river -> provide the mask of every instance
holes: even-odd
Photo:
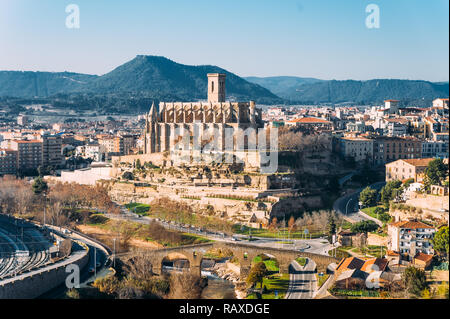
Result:
[[[236,299],[235,289],[235,285],[231,281],[223,279],[212,273],[208,271],[202,271],[202,275],[208,277],[208,284],[202,292],[201,299]]]

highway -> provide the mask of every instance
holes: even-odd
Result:
[[[346,195],[336,200],[332,208],[338,213],[344,215],[344,219],[352,223],[355,223],[363,220],[367,220],[367,218],[359,214],[359,193],[366,187],[358,189],[356,192]],[[387,183],[384,182],[378,182],[369,186],[374,189],[379,190]]]
[[[285,297],[285,299],[312,299],[315,295],[317,288],[317,280],[315,274],[316,270],[316,265],[314,261],[308,258],[307,257],[307,262],[303,268],[297,261],[292,261],[289,267],[290,279],[289,287]]]

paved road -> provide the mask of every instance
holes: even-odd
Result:
[[[367,218],[363,216],[358,213],[359,207],[358,208],[359,198],[359,193],[365,188],[360,188],[355,192],[351,194],[341,197],[334,202],[333,209],[338,213],[344,215],[344,219],[345,219],[352,223],[358,222],[363,220],[367,220]],[[379,190],[387,183],[384,182],[379,182],[369,186],[374,189]]]
[[[296,250],[326,255],[328,255],[328,251],[334,247],[325,239],[318,238],[316,239],[277,239],[252,236],[253,241],[247,241],[248,235],[237,235],[229,236],[225,234],[216,232],[204,231],[197,228],[188,226],[188,227],[178,224],[174,224],[148,217],[140,217],[124,208],[121,215],[109,214],[105,214],[106,217],[113,219],[126,220],[146,224],[153,222],[157,222],[166,228],[183,232],[196,234],[215,241],[234,242],[238,241],[243,242],[249,245],[282,249]],[[293,244],[286,244],[286,242],[290,242]]]
[[[300,266],[296,261],[291,262],[289,267],[290,279],[289,287],[285,297],[285,299],[312,299],[316,293],[317,287],[317,280],[315,275],[316,269],[316,265],[314,261],[308,258],[305,267]]]

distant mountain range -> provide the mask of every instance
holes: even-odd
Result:
[[[436,98],[449,97],[449,82],[432,82],[416,80],[378,79],[365,81],[345,80],[346,81],[328,80],[321,80],[312,78],[286,77],[280,77],[267,77],[263,78],[253,77],[246,77],[245,79],[251,82],[261,85],[280,97],[292,103],[303,103],[307,104],[326,103],[349,103],[366,104],[381,103],[386,99],[396,99],[400,100],[407,105],[416,105],[429,106],[432,100]]]
[[[388,98],[403,100],[406,104],[423,105],[430,105],[432,99],[449,96],[449,84],[407,80],[390,80],[384,79],[364,81],[356,81],[352,80],[342,81],[282,76],[261,78],[255,77],[242,78],[220,67],[208,65],[192,66],[180,64],[163,57],[140,55],[103,76],[63,72],[58,73],[42,72],[0,71],[0,109],[2,105],[1,100],[6,101],[11,105],[24,105],[37,100],[51,103],[56,106],[86,110],[106,111],[132,113],[147,110],[152,101],[190,101],[205,100],[207,96],[207,73],[225,73],[227,77],[226,81],[227,99],[238,101],[254,100],[259,104],[284,104],[347,103],[370,104],[379,103]],[[11,98],[17,100],[10,102]]]
[[[184,65],[172,61],[164,57],[154,56],[138,56],[132,60],[101,76],[72,73],[27,72],[5,71],[0,71],[0,96],[6,96],[26,98],[38,97],[43,98],[59,94],[89,93],[97,95],[106,94],[118,95],[122,93],[127,96],[131,95],[139,97],[143,96],[166,101],[193,101],[207,98],[207,73],[225,73],[227,77],[226,81],[227,97],[232,100],[240,100],[245,101],[254,100],[258,103],[279,103],[284,101],[268,90],[256,84],[247,81],[228,71],[218,67],[209,65],[195,66]]]

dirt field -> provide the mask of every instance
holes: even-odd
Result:
[[[368,235],[368,245],[381,246],[387,246],[388,242],[388,237],[385,237],[370,233]]]

